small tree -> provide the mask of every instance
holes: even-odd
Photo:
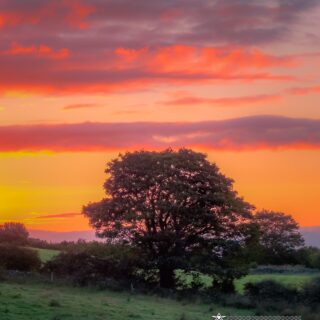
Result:
[[[274,263],[279,264],[291,262],[293,261],[293,252],[304,244],[304,240],[299,231],[299,226],[292,216],[279,212],[263,210],[264,211],[257,212],[253,219],[258,226],[260,235],[259,243],[264,253],[262,262]]]
[[[205,266],[205,271],[214,272],[224,259],[235,256],[230,254],[231,250],[239,252],[241,242],[245,237],[244,226],[251,218],[251,206],[242,200],[233,189],[233,181],[221,174],[217,166],[207,160],[204,154],[185,149],[177,151],[169,150],[161,152],[152,152],[142,151],[124,154],[108,163],[106,171],[108,177],[104,185],[107,197],[100,202],[90,204],[84,207],[83,212],[89,219],[92,226],[96,229],[98,236],[105,237],[113,241],[126,241],[141,249],[146,256],[146,268],[159,269],[160,283],[162,287],[170,288],[174,286],[175,279],[174,270],[178,268],[195,271],[200,270]],[[209,269],[209,265],[215,265]]]
[[[299,249],[295,255],[297,263],[300,264],[304,265],[309,268],[315,268],[320,269],[320,249],[316,247],[312,247],[308,246],[310,247],[303,247]]]
[[[12,244],[23,245],[27,244],[28,240],[29,234],[26,228],[22,223],[8,222],[0,226],[0,242],[3,242]]]

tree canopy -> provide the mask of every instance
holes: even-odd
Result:
[[[0,226],[0,242],[5,242],[13,244],[23,245],[27,243],[29,235],[29,234],[26,228],[22,223],[8,222],[1,225]]]
[[[199,270],[203,268],[210,273],[213,269],[208,265],[213,264],[218,267],[219,262],[234,258],[246,236],[246,226],[250,219],[252,206],[237,195],[233,188],[233,180],[223,175],[215,164],[209,162],[204,154],[185,149],[181,149],[177,151],[169,150],[158,152],[138,151],[121,155],[107,164],[106,172],[108,176],[104,186],[106,193],[106,198],[97,203],[91,203],[84,207],[83,213],[87,216],[100,237],[105,237],[111,241],[124,241],[142,249],[146,257],[146,268],[158,268],[160,275],[160,285],[164,287],[172,287],[174,283],[174,270],[178,268],[186,270]],[[202,257],[206,257],[206,265],[203,264]],[[219,270],[222,272],[222,262]]]
[[[299,230],[299,226],[292,216],[281,212],[263,210],[255,213],[254,219],[259,231],[259,244],[261,248],[262,258],[262,263],[285,263],[285,262],[289,263],[293,262],[293,255],[296,249],[304,245],[304,240]]]

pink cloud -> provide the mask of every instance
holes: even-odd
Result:
[[[320,93],[320,85],[316,85],[314,86],[300,87],[292,88],[286,91],[289,93],[295,95],[305,95],[313,93]]]
[[[276,56],[266,54],[260,51],[235,47],[198,47],[177,45],[157,48],[127,49],[120,48],[102,56],[97,56],[87,62],[81,54],[75,53],[68,59],[61,59],[69,55],[67,49],[53,50],[48,47],[22,46],[13,47],[13,54],[0,56],[0,67],[2,71],[0,75],[0,93],[12,90],[46,93],[70,93],[77,92],[98,93],[122,90],[125,85],[127,90],[134,90],[156,85],[169,83],[180,85],[211,83],[215,81],[276,81],[293,80],[292,76],[277,72],[268,69],[279,67],[291,68],[296,66],[298,60],[294,57]],[[50,63],[46,63],[37,58],[42,55],[52,57]]]
[[[202,72],[205,70],[226,75],[231,74],[235,74],[239,71],[244,70],[253,70],[266,69],[274,67],[292,67],[298,65],[298,59],[293,56],[276,56],[267,54],[257,49],[249,49],[238,47],[200,47],[181,45],[175,45],[152,49],[146,47],[138,50],[121,48],[116,49],[115,52],[120,59],[119,64],[119,68],[132,68],[141,67],[148,70],[158,70],[164,72]]]
[[[47,57],[53,59],[64,59],[68,57],[69,57],[70,53],[69,49],[65,48],[59,49],[60,50],[55,50],[45,45],[34,46],[22,46],[17,43],[13,42],[10,49],[5,51],[0,52],[0,54],[9,55],[32,55],[40,57]]]
[[[310,119],[289,118],[276,116],[254,116],[227,120],[187,123],[164,123],[154,122],[114,123],[89,123],[69,124],[4,126],[0,127],[0,151],[4,152],[25,151],[33,152],[50,150],[56,152],[82,152],[115,150],[156,149],[184,147],[193,147],[216,150],[237,150],[280,149],[320,149],[320,120]]]
[[[282,99],[282,96],[274,94],[275,95],[261,95],[247,96],[233,97],[213,98],[209,98],[189,96],[183,97],[162,102],[163,104],[168,105],[200,105],[204,104],[208,105],[229,106],[244,106],[254,104],[258,104],[276,101]]]
[[[0,5],[0,51],[5,52],[10,48],[11,54],[0,56],[0,94],[11,90],[35,93],[102,93],[124,89],[133,90],[164,84],[184,85],[233,81],[283,81],[296,79],[290,70],[303,61],[303,57],[285,55],[281,56],[257,49],[260,44],[268,44],[295,36],[297,23],[319,5],[316,0],[294,1],[273,0],[269,3],[244,0],[225,1],[193,0],[187,2],[166,0],[159,1],[141,0],[137,1],[127,0],[90,1],[78,0],[31,0],[27,1],[15,0],[1,0]],[[17,44],[11,48],[12,41]]]

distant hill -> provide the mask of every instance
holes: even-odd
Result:
[[[97,240],[101,240],[95,237],[95,232],[91,230],[85,231],[63,232],[56,232],[37,230],[29,230],[31,237],[49,241],[50,242],[60,242],[65,240],[68,241],[76,241],[79,239],[83,239],[88,241]],[[301,232],[303,235],[308,246],[315,246],[320,248],[320,225],[315,227],[305,227],[301,228]]]
[[[308,246],[312,246],[319,247],[320,249],[320,226],[316,226],[314,227],[305,227],[301,228],[301,232],[305,239],[306,245]]]

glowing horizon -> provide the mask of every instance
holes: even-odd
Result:
[[[320,184],[320,77],[318,72],[320,59],[320,33],[317,27],[320,16],[320,4],[313,0],[285,2],[278,0],[262,3],[246,0],[225,1],[193,0],[186,2],[178,0],[153,2],[142,0],[136,2],[112,0],[33,1],[5,0],[0,5],[0,181],[0,224],[6,221],[21,221],[31,229],[55,231],[70,231],[89,230],[88,221],[80,215],[82,205],[99,200],[104,196],[102,185],[106,177],[104,173],[105,164],[119,153],[139,149],[161,150],[170,147],[188,147],[208,154],[209,160],[217,163],[223,173],[235,180],[235,190],[258,209],[268,209],[292,214],[301,226],[320,226],[320,213],[317,207]]]

